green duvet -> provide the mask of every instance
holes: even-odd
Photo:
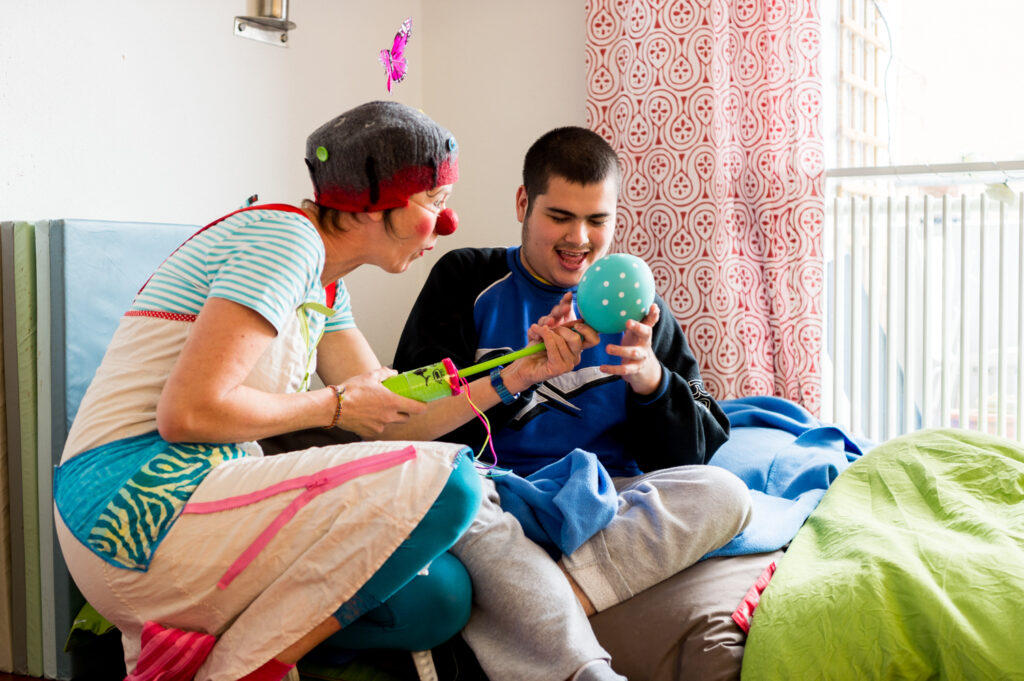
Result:
[[[743,661],[742,680],[775,679],[1024,679],[1024,447],[1007,440],[958,429],[916,432],[876,447],[840,475],[792,542],[756,610]]]

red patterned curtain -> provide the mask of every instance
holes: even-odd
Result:
[[[816,414],[820,407],[823,186],[822,94],[819,67],[821,29],[816,0],[589,0],[587,10],[588,125],[611,142],[625,166],[615,250],[637,254],[651,265],[658,289],[679,319],[701,363],[706,386],[718,398],[775,394],[800,403]]]

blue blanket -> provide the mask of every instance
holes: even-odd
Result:
[[[757,396],[719,402],[728,417],[731,425],[730,439],[717,451],[709,463],[727,469],[741,478],[751,491],[753,514],[750,524],[732,540],[708,556],[729,556],[777,550],[788,543],[818,503],[835,478],[870,447],[869,443],[855,440],[838,427],[822,423],[797,404],[780,398],[765,396]]]
[[[779,549],[791,540],[837,475],[869,448],[869,443],[855,440],[838,428],[822,423],[799,405],[777,397],[759,396],[719,402],[731,422],[731,437],[708,462],[734,472],[751,490],[753,517],[747,528],[727,544],[707,556],[728,556],[769,551]],[[503,507],[519,519],[527,536],[554,555],[571,553],[611,520],[617,508],[617,498],[609,475],[593,455],[577,448],[566,457],[525,478],[510,474],[495,479]]]
[[[594,454],[576,448],[570,454],[524,478],[511,474],[495,478],[503,509],[516,516],[528,537],[541,546],[556,559],[563,554],[570,554],[589,538],[612,520],[617,510],[617,495],[611,477]]]

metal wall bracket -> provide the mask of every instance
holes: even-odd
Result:
[[[234,21],[234,35],[282,47],[288,47],[288,31],[296,27],[295,23],[288,20],[288,0],[259,0],[257,10],[258,16],[235,16]]]

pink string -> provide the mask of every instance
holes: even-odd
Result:
[[[473,403],[468,381],[463,377],[458,377],[459,383],[466,394],[467,400],[473,412],[482,423],[487,434],[484,442],[475,458],[478,469],[489,473],[498,466],[498,457],[494,448],[491,426],[485,414]],[[482,464],[479,459],[486,447],[489,447],[491,451],[493,462],[489,464]]]

